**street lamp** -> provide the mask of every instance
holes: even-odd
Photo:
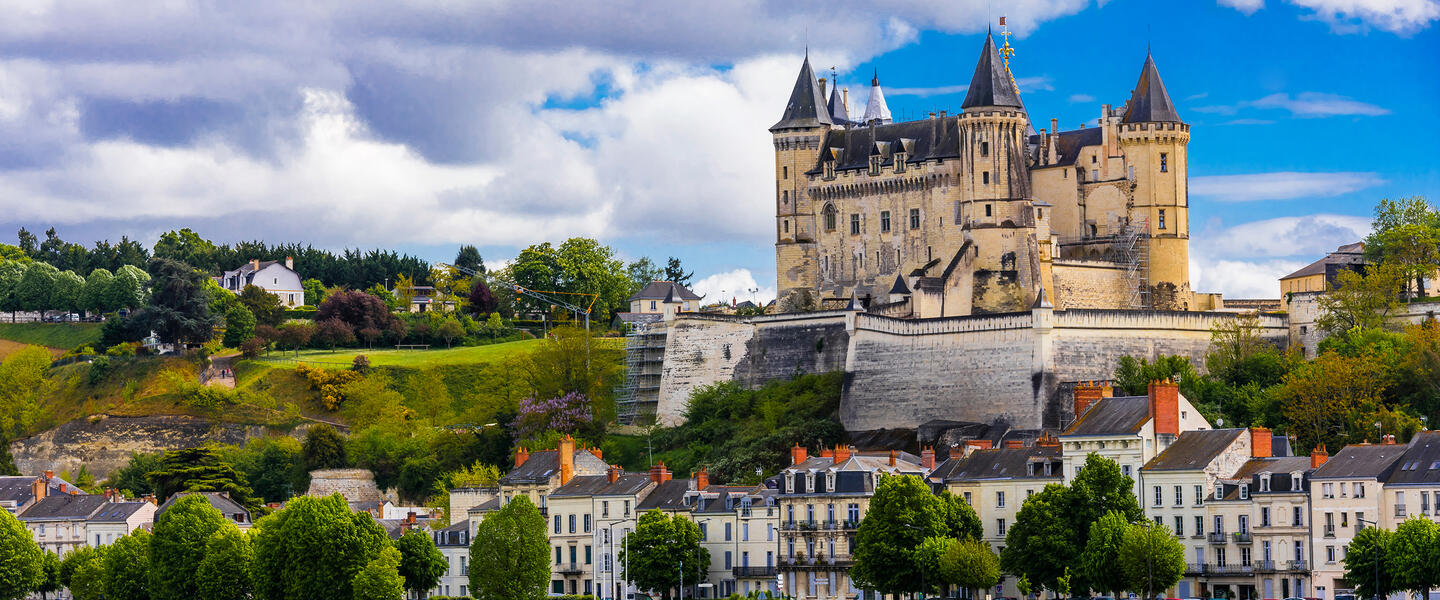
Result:
[[[925,570],[921,565],[919,569],[921,575],[922,589],[921,593],[922,597],[928,589],[928,585],[926,581]],[[900,524],[904,527],[920,532],[923,536],[927,531],[926,529],[916,526],[904,523]]]
[[[633,519],[623,519],[613,523],[607,527],[610,534],[610,556],[614,557],[614,530],[615,526],[625,523],[637,522]],[[615,565],[612,563],[608,565],[611,577],[611,583],[610,588],[615,590]],[[626,559],[627,575],[628,577],[628,533],[621,544],[626,554]]]
[[[1377,542],[1374,546],[1375,556],[1372,558],[1375,565],[1375,581],[1374,596],[1375,600],[1379,600],[1380,596],[1380,573],[1379,569],[1381,545]],[[1378,528],[1380,524],[1376,521],[1372,521],[1357,517],[1356,520],[1363,525],[1368,524],[1374,527]],[[1377,421],[1377,426],[1380,424]]]

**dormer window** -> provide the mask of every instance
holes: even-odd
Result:
[[[824,179],[829,180],[833,180],[835,177],[835,164],[834,160],[824,161]]]
[[[900,152],[895,154],[893,159],[894,171],[896,173],[904,173],[906,168],[906,153]]]
[[[1222,500],[1224,495],[1223,489],[1223,485],[1220,483],[1216,483],[1214,495],[1216,500]]]
[[[800,479],[798,473],[793,473],[792,471],[790,479],[790,493],[799,493],[799,483]]]
[[[815,491],[814,478],[814,472],[812,471],[806,474],[806,487],[807,491]]]
[[[1267,492],[1271,491],[1270,485],[1271,481],[1271,477],[1269,473],[1264,473],[1260,475],[1259,480],[1260,492]]]
[[[1240,484],[1239,489],[1239,497],[1242,501],[1248,499],[1249,495],[1249,484]]]
[[[836,489],[836,473],[833,471],[827,471],[826,476],[826,487],[827,491],[834,492]]]
[[[877,176],[880,174],[882,161],[882,157],[878,155],[870,156],[869,174],[872,176]]]

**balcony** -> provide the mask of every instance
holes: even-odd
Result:
[[[1187,563],[1185,571],[1185,576],[1199,576],[1204,574],[1206,567],[1206,563]]]
[[[758,567],[743,566],[741,567],[734,567],[732,570],[733,576],[738,578],[753,577],[773,577],[776,573],[776,568],[772,566]]]
[[[1232,535],[1234,542],[1238,544],[1248,544],[1252,543],[1252,534],[1248,531],[1242,531],[1240,532],[1234,532]]]
[[[839,529],[839,522],[834,520],[827,520],[822,523],[822,528],[826,530],[835,530]]]
[[[1405,518],[1407,514],[1405,504],[1395,504],[1395,518]]]
[[[1256,572],[1263,573],[1274,572],[1278,570],[1276,563],[1276,561],[1270,560],[1261,560],[1253,562],[1254,569]]]
[[[1227,543],[1227,538],[1225,532],[1212,532],[1207,535],[1208,541],[1211,544],[1218,544],[1222,545]]]
[[[1288,571],[1309,572],[1307,560],[1299,559],[1301,560],[1289,560],[1287,566]]]
[[[562,563],[555,565],[554,572],[560,574],[579,574],[584,572],[584,565],[577,563]]]
[[[1206,574],[1215,576],[1236,575],[1252,575],[1255,569],[1250,565],[1210,565],[1206,567]]]
[[[781,523],[781,530],[794,530],[798,527],[796,521],[792,520],[787,520]]]
[[[1323,533],[1324,538],[1335,538],[1335,530],[1333,526],[1325,526]]]

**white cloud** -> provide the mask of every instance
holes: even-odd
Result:
[[[1219,4],[1234,8],[1247,15],[1253,14],[1260,9],[1264,7],[1265,0],[1219,0]]]
[[[1321,198],[1345,194],[1385,183],[1384,179],[1374,173],[1341,172],[1337,173],[1299,173],[1291,171],[1281,171],[1273,173],[1258,173],[1247,175],[1214,175],[1190,178],[1190,195],[1222,202],[1253,202],[1257,200],[1287,200],[1295,198]]]
[[[1279,298],[1279,278],[1304,266],[1308,262],[1292,260],[1278,260],[1256,261],[1231,260],[1209,261],[1202,257],[1191,256],[1190,275],[1193,289],[1198,292],[1219,292],[1229,299],[1252,298]]]
[[[1068,99],[1069,102],[1074,103],[1090,103],[1096,100],[1094,96],[1087,94],[1073,94]]]
[[[1192,236],[1190,255],[1190,274],[1193,290],[1205,292],[1222,292],[1228,298],[1274,298],[1279,296],[1278,279],[1318,259],[1342,245],[1361,240],[1371,231],[1370,218],[1330,213],[1305,216],[1276,218],[1240,224],[1228,228],[1215,226]]]
[[[1291,4],[1311,10],[1307,17],[1324,21],[1337,33],[1357,33],[1371,27],[1403,35],[1408,35],[1426,28],[1433,22],[1440,19],[1440,3],[1435,0],[1287,0]],[[1265,6],[1265,0],[1218,0],[1221,5],[1232,7],[1247,15],[1251,15]]]
[[[1233,115],[1246,108],[1253,108],[1273,110],[1287,110],[1293,117],[1304,118],[1343,116],[1377,116],[1389,114],[1389,110],[1379,106],[1336,94],[1316,92],[1303,92],[1294,96],[1284,93],[1276,93],[1252,101],[1243,101],[1233,105],[1216,105],[1196,107],[1191,109],[1197,112],[1225,115]]]
[[[704,297],[706,302],[725,302],[750,300],[762,306],[776,297],[776,289],[771,281],[763,286],[757,283],[751,271],[745,267],[713,274],[696,281],[691,287],[693,291]]]

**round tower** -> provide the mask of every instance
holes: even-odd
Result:
[[[807,53],[785,111],[780,121],[770,128],[775,150],[775,180],[777,287],[778,298],[782,303],[788,298],[805,291],[818,302],[818,255],[816,243],[818,209],[808,196],[808,171],[815,168],[825,135],[836,123],[825,100],[823,90],[812,69]]]
[[[1194,305],[1188,269],[1189,220],[1188,216],[1187,147],[1190,136],[1188,124],[1182,122],[1162,82],[1151,56],[1147,54],[1140,78],[1119,124],[1119,138],[1127,165],[1134,173],[1134,188],[1131,221],[1145,224],[1148,236],[1141,292],[1145,306],[1159,310],[1190,310]]]

